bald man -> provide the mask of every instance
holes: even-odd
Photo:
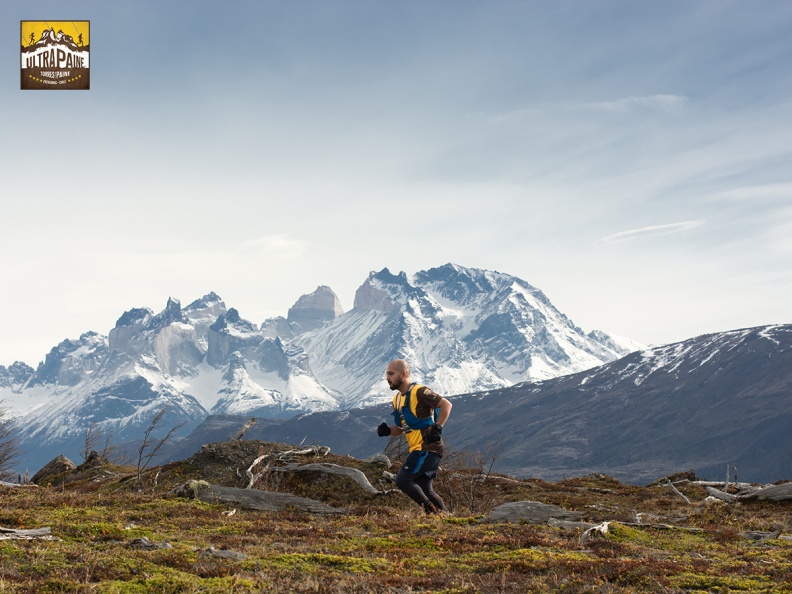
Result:
[[[432,489],[432,483],[437,473],[444,449],[442,438],[443,428],[449,417],[452,406],[451,402],[426,387],[411,381],[410,366],[402,359],[396,359],[389,364],[386,371],[386,379],[390,388],[397,391],[393,398],[393,413],[395,425],[390,426],[384,421],[378,428],[378,435],[382,437],[405,435],[409,448],[408,457],[396,476],[396,486],[423,508],[427,514],[438,513],[444,510],[443,500]]]

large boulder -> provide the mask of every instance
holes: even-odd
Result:
[[[75,470],[76,466],[71,460],[62,455],[59,455],[44,466],[33,476],[31,482],[38,485],[43,485],[55,478]]]

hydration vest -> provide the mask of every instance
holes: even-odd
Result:
[[[435,423],[438,415],[438,409],[434,409],[433,414],[425,418],[418,418],[416,415],[418,397],[417,392],[422,386],[418,384],[412,384],[410,388],[404,396],[404,400],[401,408],[399,408],[400,393],[395,394],[393,398],[393,415],[395,422],[395,426],[403,428],[405,424],[410,430],[415,430],[429,427]]]

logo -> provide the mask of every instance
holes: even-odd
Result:
[[[21,21],[21,89],[60,90],[90,90],[90,21]]]

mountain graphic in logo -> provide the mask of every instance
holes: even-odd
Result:
[[[21,21],[21,89],[66,90],[86,90],[90,88],[90,21]]]

